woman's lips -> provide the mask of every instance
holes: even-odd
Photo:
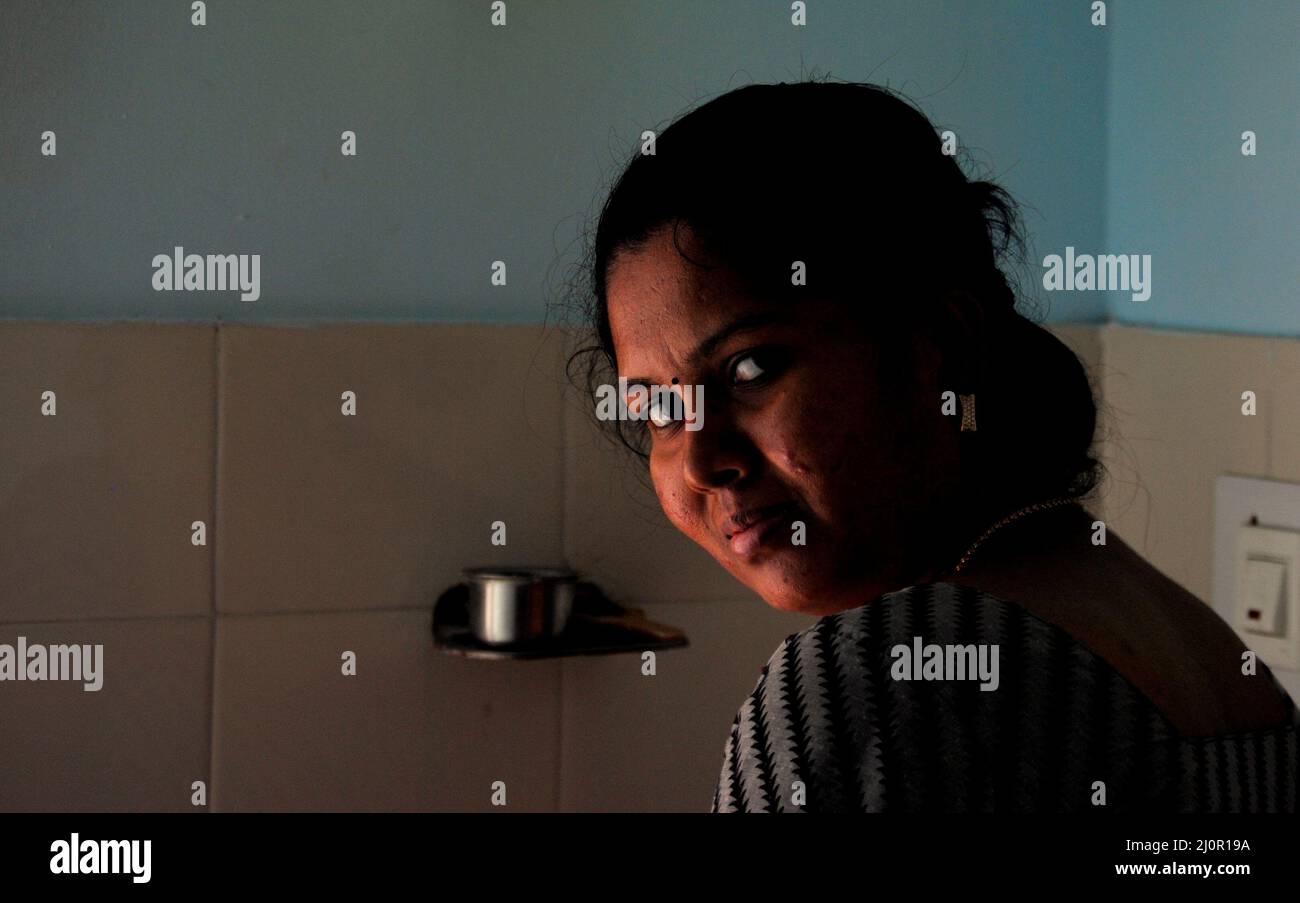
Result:
[[[744,528],[737,529],[729,535],[728,541],[733,554],[745,558],[751,557],[762,545],[776,539],[780,528],[789,518],[795,510],[793,504],[786,503],[766,507],[750,512],[745,512],[735,519],[745,524]]]

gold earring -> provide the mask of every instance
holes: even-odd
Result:
[[[962,408],[962,418],[960,427],[960,431],[977,431],[975,411],[975,394],[959,395]]]

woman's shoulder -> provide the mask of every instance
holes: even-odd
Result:
[[[939,653],[958,662],[980,654],[1007,671],[1013,682],[1029,682],[1029,691],[1058,694],[1069,687],[1059,679],[1061,668],[1073,669],[1074,680],[1111,683],[1110,695],[1129,697],[1159,709],[1151,694],[1125,676],[1126,669],[1063,626],[1023,605],[969,584],[941,582],[914,585],[882,595],[863,605],[821,618],[815,625],[787,637],[769,659],[764,674],[779,660],[796,653],[800,658],[850,655],[879,663],[884,655],[898,674],[894,679],[905,681],[904,665],[929,662],[937,670]],[[1286,701],[1291,721],[1300,722],[1300,714],[1270,668],[1256,660],[1255,672]],[[959,678],[946,669],[930,679],[948,681]]]
[[[1124,781],[1124,750],[1134,745],[1167,739],[1168,727],[1145,699],[1066,634],[1017,607],[967,585],[921,584],[883,595],[860,607],[824,617],[811,627],[787,637],[773,653],[733,722],[714,799],[715,811],[789,810],[806,805],[824,811],[907,809],[985,810],[996,800],[1018,799],[1021,810],[1062,808],[1059,793],[1069,793],[1066,808],[1085,805],[1090,791],[1089,770]]]
[[[822,617],[814,625],[785,637],[761,669],[758,687],[770,676],[785,679],[794,666],[801,665],[806,670],[833,666],[841,677],[866,676],[863,670],[878,670],[887,663],[899,676],[891,680],[906,680],[903,664],[935,660],[936,650],[958,649],[966,660],[972,652],[964,647],[973,646],[976,657],[982,651],[990,667],[995,659],[1001,664],[1002,648],[1009,645],[1037,648],[1077,646],[1058,629],[1018,607],[971,586],[948,583],[926,583],[886,593],[861,606]]]
[[[1218,611],[1150,564],[1112,532],[1103,554],[1092,550],[996,561],[954,580],[1026,612],[1035,621],[1057,628],[1051,635],[1089,651],[1090,658],[1122,674],[1185,737],[1208,737],[1270,729],[1295,719],[1296,711],[1288,693]]]
[[[1086,647],[1058,627],[1035,616],[1025,608],[977,588],[963,584],[940,582],[914,585],[882,595],[861,606],[826,616],[806,629],[787,636],[770,657],[765,672],[779,659],[796,652],[802,655],[825,655],[836,649],[870,655],[883,647],[894,661],[904,658],[908,650],[975,645],[1023,647],[1024,652],[1069,651],[1087,653]]]
[[[873,691],[905,694],[915,691],[912,680],[939,682],[930,692],[959,692],[960,682],[972,680],[974,665],[987,669],[982,684],[1006,687],[1015,698],[1036,697],[1046,706],[1070,701],[1063,698],[1089,691],[1104,695],[1108,708],[1141,710],[1141,717],[1160,729],[1143,735],[1143,741],[1152,740],[1151,733],[1191,738],[1247,733],[1246,728],[1189,734],[1179,730],[1177,720],[1168,717],[1160,701],[1169,694],[1154,694],[1130,676],[1130,670],[1066,627],[1040,615],[1027,606],[969,584],[942,582],[919,584],[885,594],[864,605],[825,617],[808,629],[787,637],[763,669],[765,674],[777,660],[795,655],[803,661],[820,658],[849,674],[862,673],[849,659],[880,667],[883,661],[890,664],[890,681],[876,681]],[[1300,711],[1267,665],[1256,659],[1251,675],[1281,699],[1284,712],[1263,722],[1267,727],[1300,723]],[[1230,660],[1242,664],[1239,655]]]
[[[1061,628],[1004,599],[966,584],[920,584],[881,596],[860,607],[827,616],[805,630],[789,635],[773,653],[733,722],[714,799],[714,811],[877,811],[886,809],[964,811],[1054,811],[1090,809],[1110,792],[1113,807],[1215,805],[1229,798],[1200,760],[1216,761],[1213,744],[1194,744],[1180,737],[1154,704],[1115,668]],[[1269,762],[1295,772],[1295,728],[1290,727]],[[1238,737],[1229,745],[1232,762],[1244,762]],[[1260,757],[1276,738],[1260,736]],[[1277,785],[1294,788],[1295,774]]]

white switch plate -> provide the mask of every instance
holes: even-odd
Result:
[[[1232,625],[1241,637],[1271,667],[1300,670],[1300,633],[1297,629],[1297,619],[1300,615],[1300,580],[1297,575],[1297,567],[1300,563],[1300,532],[1261,526],[1239,526],[1237,540],[1237,552],[1234,568],[1236,579],[1236,617]],[[1272,636],[1250,630],[1247,613],[1252,604],[1247,601],[1249,584],[1254,574],[1250,573],[1248,563],[1251,558],[1264,563],[1272,563],[1277,570],[1284,572],[1280,585],[1273,588],[1281,591],[1283,610],[1280,614],[1284,629],[1281,635]],[[1256,603],[1268,620],[1267,609],[1278,604],[1276,595],[1270,601]]]
[[[1295,547],[1300,545],[1300,534],[1286,534],[1260,527],[1243,527],[1239,535],[1238,570],[1238,615],[1241,625],[1249,633],[1280,638],[1287,633],[1288,602],[1295,594],[1295,567],[1300,558]],[[1262,532],[1295,536],[1285,557],[1261,558],[1255,534]]]
[[[1268,637],[1245,630],[1239,597],[1245,559],[1251,554],[1275,560],[1287,560],[1300,557],[1300,485],[1271,480],[1224,474],[1215,481],[1214,606],[1218,614],[1231,624],[1245,645],[1256,652],[1271,669],[1300,671],[1300,562],[1289,562],[1286,585],[1288,609],[1284,616],[1286,630],[1284,637]],[[1243,531],[1243,527],[1251,526],[1252,516],[1265,531]]]

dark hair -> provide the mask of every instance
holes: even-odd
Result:
[[[594,340],[570,357],[569,375],[589,392],[617,372],[605,294],[610,267],[620,253],[636,250],[660,229],[669,228],[683,258],[705,268],[722,262],[758,297],[795,302],[810,291],[852,304],[885,335],[942,317],[939,299],[949,290],[963,290],[979,301],[985,319],[989,355],[977,398],[979,471],[1000,502],[1018,504],[1064,494],[1078,499],[1097,489],[1100,464],[1090,455],[1097,412],[1088,376],[1076,355],[1045,329],[1016,310],[1017,295],[1003,268],[1007,261],[1023,262],[1024,244],[1014,200],[993,182],[968,179],[926,116],[896,91],[868,84],[814,80],[794,83],[748,85],[720,96],[683,115],[656,137],[653,155],[638,148],[606,198],[583,269],[583,311]],[[614,420],[617,438],[642,455],[644,434]],[[696,260],[680,241],[681,226],[689,227],[692,249],[705,249],[710,260]],[[791,264],[805,262],[808,286],[791,285]]]

